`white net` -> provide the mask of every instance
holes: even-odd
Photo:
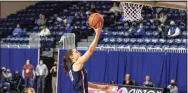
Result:
[[[121,7],[124,13],[123,14],[124,20],[128,21],[132,21],[130,22],[134,21],[138,21],[143,19],[141,15],[141,10],[142,12],[143,5],[139,4],[137,4],[126,2],[121,2]]]

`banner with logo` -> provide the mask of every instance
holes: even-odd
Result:
[[[107,91],[103,91],[98,89],[90,88],[88,89],[89,93],[163,93],[163,88],[158,88],[146,87],[132,86],[125,86],[121,85],[123,86],[119,85],[121,86],[112,86],[111,89],[110,89]]]
[[[163,89],[161,88],[153,88],[149,87],[151,88],[147,87],[143,87],[133,86],[119,86],[117,93],[163,93]]]

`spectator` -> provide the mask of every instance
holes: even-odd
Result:
[[[7,88],[7,92],[9,92],[11,91],[10,88],[11,90],[10,86],[10,82],[12,79],[12,73],[11,73],[9,68],[8,67],[6,72],[6,68],[3,68],[3,72],[2,72],[4,80],[5,80],[3,83],[3,85]]]
[[[159,13],[159,17],[158,20],[159,20],[161,24],[165,24],[165,23],[167,20],[167,16],[163,11]],[[159,25],[160,25],[160,24],[159,23]]]
[[[86,9],[88,9],[86,12],[87,15],[89,15],[93,13],[96,13],[97,12],[96,8],[94,4],[90,4],[92,5],[88,5]]]
[[[132,82],[130,74],[126,74],[126,75],[123,82],[124,85],[134,85],[133,80]]]
[[[50,73],[52,73],[52,93],[56,93],[56,86],[57,80],[56,82],[57,78],[57,62],[55,60],[54,65],[50,70]]]
[[[41,14],[39,14],[39,19],[35,22],[40,26],[41,30],[42,28],[43,30],[46,25],[46,20],[45,15]]]
[[[178,88],[177,88],[175,80],[172,79],[171,82],[170,86],[169,84],[167,88],[170,89],[170,93],[178,93]]]
[[[7,67],[7,72],[4,74],[6,74],[6,78],[5,76],[7,82],[10,82],[12,79],[12,74],[9,67],[8,69]]]
[[[128,32],[130,35],[131,37],[135,32],[136,34],[136,28],[135,28],[137,24],[136,22],[132,22],[132,23],[129,29],[128,28]],[[128,23],[127,22],[127,24],[128,24]]]
[[[46,65],[42,63],[44,62],[41,60],[40,61],[36,68],[36,75],[38,76],[37,85],[37,93],[44,93],[45,87],[45,78],[47,77],[48,73],[48,69]]]
[[[111,14],[111,18],[113,18],[115,24],[121,23],[121,18],[122,20],[121,14],[121,10],[118,6],[118,3],[116,2],[114,2],[113,8],[112,6],[110,10],[109,11],[110,16]]]
[[[147,86],[150,87],[150,86],[153,87],[153,84],[150,80],[150,76],[147,75],[145,78],[146,81],[142,84],[147,87]]]
[[[21,28],[20,29],[20,24],[18,24],[17,23],[16,28],[14,28],[13,32],[13,36],[20,36],[24,34],[25,34]]]
[[[35,22],[40,26],[41,30],[39,34],[41,36],[45,36],[50,35],[50,31],[46,26],[46,22],[47,18],[46,20],[45,15],[41,14],[39,15],[39,19]]]
[[[41,36],[47,36],[51,34],[50,31],[46,26],[38,35]]]
[[[35,77],[35,72],[32,64],[30,64],[30,60],[28,59],[27,58],[26,63],[23,67],[22,74],[22,76],[24,80],[26,88],[27,87],[33,87],[33,85]]]
[[[178,38],[180,34],[180,29],[179,28],[175,26],[175,22],[173,21],[170,22],[170,27],[168,33],[168,38]]]
[[[163,24],[161,24],[158,28],[159,34],[159,38],[166,38],[167,36],[168,31],[166,26]]]
[[[71,33],[73,29],[73,27],[69,24],[67,24],[66,29],[65,27],[66,33]]]
[[[18,86],[21,81],[21,77],[18,71],[16,70],[14,75],[13,78],[14,90],[15,88],[16,92],[20,92],[18,91],[19,87],[20,86]]]
[[[64,26],[68,26],[66,25],[69,24],[73,21],[73,17],[71,16],[67,16],[69,17],[65,16],[62,17],[58,17],[56,18],[59,23],[60,21],[60,26],[62,21],[64,24]]]
[[[136,38],[143,36],[145,34],[145,30],[143,24],[144,23],[140,23],[139,29],[134,33],[134,37],[138,37]]]
[[[118,12],[119,13],[121,13],[121,11],[119,7],[118,6],[117,2],[114,2],[113,7],[110,8],[109,13],[114,13],[114,14]]]
[[[162,11],[160,12],[158,13],[160,14],[157,14],[155,19],[149,21],[153,22],[151,23],[155,22],[156,22],[156,23],[159,27],[161,24],[165,24],[165,23],[167,20],[167,15]]]

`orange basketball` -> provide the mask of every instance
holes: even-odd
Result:
[[[96,28],[98,23],[101,22],[103,26],[104,21],[103,16],[101,14],[97,13],[94,13],[90,15],[88,21],[89,25],[92,27]]]

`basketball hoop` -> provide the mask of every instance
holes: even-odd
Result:
[[[132,21],[130,22],[134,21],[138,21],[143,19],[141,15],[141,11],[143,7],[144,6],[140,4],[136,4],[127,2],[121,2],[121,6],[120,6],[124,12],[123,15],[124,19],[127,21]]]

